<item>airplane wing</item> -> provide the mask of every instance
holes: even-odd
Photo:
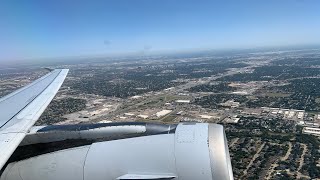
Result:
[[[44,76],[30,84],[0,99],[0,169],[2,168],[23,139],[30,129],[38,119],[58,91],[64,80],[68,72],[68,69],[56,69]]]

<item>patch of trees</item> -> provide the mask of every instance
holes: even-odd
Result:
[[[86,100],[82,99],[69,98],[65,98],[65,99],[54,100],[52,101],[44,112],[36,123],[36,125],[40,125],[44,124],[48,125],[63,121],[66,119],[62,117],[63,115],[79,111],[85,109],[86,105]]]
[[[300,134],[296,136],[296,141],[307,144],[308,148],[308,151],[304,158],[304,164],[302,168],[302,170],[307,172],[311,178],[315,178],[320,177],[320,167],[317,166],[318,162],[318,161],[320,158],[320,152],[319,145],[320,147],[320,142],[318,138],[314,136],[305,134]]]
[[[307,97],[303,98],[303,97],[296,96],[282,97],[275,97],[263,96],[259,96],[255,99],[253,99],[249,101],[246,103],[247,107],[253,108],[260,107],[272,107],[294,109],[305,109]]]
[[[234,87],[229,86],[229,83],[222,82],[224,83],[214,84],[215,85],[208,84],[204,84],[192,87],[193,88],[188,89],[188,91],[193,92],[212,92],[217,93],[221,92],[234,91],[237,89]]]
[[[211,95],[200,97],[202,98],[195,99],[194,104],[200,105],[201,106],[205,108],[219,108],[221,107],[220,103],[223,103],[229,100],[233,100],[242,103],[246,102],[248,100],[246,96],[231,94],[219,94],[215,95]]]
[[[274,87],[274,89],[275,89],[282,92],[290,92],[295,93],[296,96],[302,95],[307,96],[320,96],[320,79],[318,78],[304,78],[302,79],[298,79],[290,81],[290,84],[283,86]]]
[[[112,82],[108,82],[101,80],[83,80],[73,85],[73,88],[85,93],[101,95],[106,96],[113,96],[123,98],[140,94],[151,91],[156,91],[160,90],[181,84],[182,83],[177,83],[169,81],[166,81],[166,79],[161,80],[157,79],[151,79],[153,80],[137,81],[128,81],[117,83]]]
[[[264,106],[284,108],[300,109],[304,109],[308,111],[320,111],[320,104],[317,100],[317,98],[320,98],[320,79],[314,78],[306,78],[302,79],[298,79],[290,81],[291,83],[287,85],[274,87],[270,90],[286,93],[291,93],[291,95],[287,97],[275,97],[261,96],[256,99],[248,101],[247,104],[248,107],[260,107]]]

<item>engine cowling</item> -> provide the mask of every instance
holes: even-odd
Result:
[[[156,134],[145,136],[130,138],[107,141],[95,142],[91,144],[78,147],[65,149],[40,155],[19,161],[10,163],[6,168],[1,177],[1,180],[29,180],[46,179],[51,180],[56,179],[77,180],[81,179],[88,180],[140,179],[159,179],[192,180],[198,179],[205,180],[233,180],[232,170],[228,148],[223,126],[215,124],[199,123],[180,123],[174,131],[169,131],[165,134]]]

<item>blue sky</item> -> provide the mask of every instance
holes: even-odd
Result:
[[[239,0],[230,1],[198,0],[78,0],[0,0],[0,61],[51,57],[84,56],[147,51],[151,52],[183,50],[204,49],[245,48],[268,46],[278,46],[308,44],[320,44],[320,0]]]

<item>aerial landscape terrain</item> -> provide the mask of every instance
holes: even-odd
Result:
[[[4,96],[49,72],[42,67],[56,68],[66,68],[70,69],[68,76],[58,94],[40,118],[35,125],[94,123],[101,123],[131,121],[138,121],[170,124],[188,121],[197,122],[219,123],[223,125],[226,131],[235,179],[315,179],[320,177],[320,51],[317,47],[308,49],[264,50],[225,52],[208,52],[164,55],[125,57],[127,58],[85,58],[78,61],[68,61],[68,63],[51,63],[39,66],[32,65],[22,67],[0,68],[0,97]]]
[[[320,180],[320,0],[242,0],[217,1],[213,0],[79,0],[75,1],[57,0],[0,0],[0,180],[29,180],[45,179],[86,180],[145,179],[206,180]]]

